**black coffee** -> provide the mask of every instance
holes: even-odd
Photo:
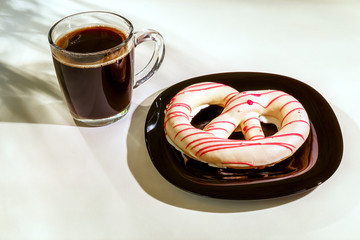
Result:
[[[133,48],[127,55],[117,59],[111,59],[107,62],[103,63],[95,63],[91,66],[91,61],[98,61],[102,59],[91,59],[84,65],[76,65],[68,60],[53,58],[57,76],[65,96],[71,112],[78,118],[97,119],[105,118],[113,116],[122,111],[129,106],[132,93],[132,81],[134,73],[133,68]],[[80,53],[91,53],[109,49],[119,45],[126,39],[126,35],[119,30],[113,28],[101,26],[93,26],[95,27],[82,28],[69,33],[57,40],[56,45],[68,51]]]

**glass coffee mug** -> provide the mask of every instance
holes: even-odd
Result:
[[[58,22],[50,29],[48,37],[51,49],[56,75],[70,111],[76,122],[91,126],[103,126],[116,121],[126,115],[130,106],[132,95],[132,90],[140,85],[150,78],[160,66],[164,58],[165,48],[162,36],[154,30],[148,30],[133,32],[133,26],[128,20],[121,16],[113,13],[96,11],[75,14],[64,18]],[[134,74],[134,47],[146,41],[151,41],[155,42],[153,55],[146,67],[138,73]]]

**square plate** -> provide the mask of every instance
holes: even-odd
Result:
[[[341,161],[343,152],[343,143],[341,131],[337,118],[327,101],[315,90],[301,81],[288,77],[274,74],[250,72],[236,72],[232,73],[222,73],[202,76],[183,81],[172,86],[165,90],[153,101],[147,116],[145,126],[145,138],[148,151],[154,165],[161,175],[171,183],[184,190],[211,197],[225,199],[260,199],[280,197],[310,190],[319,185],[331,177],[338,167]],[[166,106],[176,93],[188,86],[200,82],[216,82],[228,85],[240,91],[273,89],[281,90],[290,94],[300,101],[308,113],[311,124],[311,131],[307,140],[299,150],[291,157],[273,166],[258,170],[245,170],[223,169],[210,167],[206,164],[190,159],[170,145],[166,139],[163,126],[164,122],[164,113]]]

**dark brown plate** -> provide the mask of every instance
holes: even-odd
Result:
[[[311,190],[325,181],[334,173],[340,164],[343,152],[343,141],[340,126],[334,113],[327,101],[314,89],[300,81],[284,76],[266,73],[244,72],[226,73],[209,75],[193,78],[174,85],[164,91],[155,99],[148,112],[145,125],[145,137],[148,151],[154,165],[161,175],[171,183],[180,188],[197,194],[224,199],[259,199],[279,197]],[[166,139],[163,128],[165,108],[175,94],[189,85],[206,81],[223,83],[241,91],[269,89],[275,89],[284,91],[292,95],[302,103],[308,113],[311,123],[311,132],[307,140],[299,150],[292,156],[278,164],[262,169],[246,170],[222,169],[211,167],[206,164],[190,159],[170,145]],[[193,120],[193,125],[201,126],[212,118],[214,114],[222,110],[212,106],[198,114]],[[265,131],[272,132],[271,126],[263,126]],[[237,139],[242,136],[232,136]]]

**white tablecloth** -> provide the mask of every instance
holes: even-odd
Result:
[[[103,1],[73,0],[54,1],[27,0],[21,1],[1,0],[0,5],[0,239],[236,239],[359,239],[360,233],[360,160],[360,113],[359,109],[360,99],[360,2],[353,0],[296,1],[269,0],[209,1],[200,0],[167,1],[161,0]],[[275,73],[296,78],[313,87],[325,97],[335,112],[341,126],[344,139],[344,152],[341,164],[333,176],[314,190],[304,194],[275,199],[246,201],[213,199],[184,191],[167,182],[155,169],[146,150],[144,131],[145,117],[153,100],[163,89],[188,78],[214,73],[233,71],[250,71]],[[166,42],[166,55],[162,66],[150,81],[135,90],[130,112],[125,118],[111,125],[95,128],[79,127],[75,125],[68,111],[57,83],[47,40],[48,29],[58,20],[70,14],[88,10],[105,10],[121,14],[133,22],[135,29],[152,28],[162,33]],[[151,45],[138,46],[136,53],[138,69],[148,55]]]

